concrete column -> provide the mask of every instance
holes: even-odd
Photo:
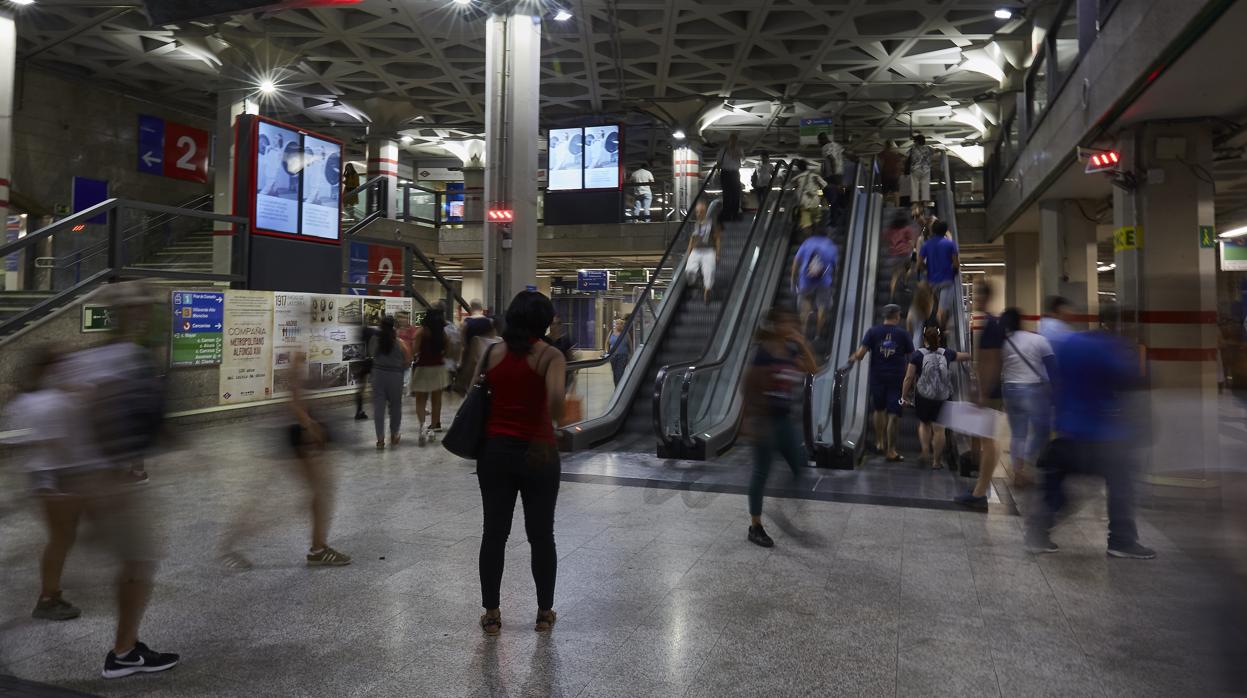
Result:
[[[513,213],[513,223],[485,223],[483,237],[484,286],[485,302],[503,312],[515,294],[536,283],[537,223],[538,119],[540,83],[541,32],[540,17],[523,14],[506,15],[494,14],[486,22],[486,126],[485,209],[510,209]]]
[[[1098,313],[1099,299],[1096,223],[1084,214],[1084,210],[1092,210],[1093,203],[1070,200],[1052,200],[1040,202],[1040,228],[1038,258],[1040,262],[1040,293],[1042,298],[1059,295],[1070,299],[1088,321]]]
[[[245,114],[258,114],[258,103],[247,99],[245,91],[230,91],[217,94],[216,125],[216,136],[214,144],[214,195],[213,212],[230,215],[234,214],[234,196],[233,179],[235,159],[235,144],[234,123],[238,116]],[[214,223],[213,254],[213,273],[227,274],[232,272],[233,239],[231,223]]]
[[[1148,124],[1126,134],[1119,145],[1125,169],[1139,179],[1135,191],[1115,193],[1115,273],[1125,330],[1145,348],[1150,388],[1152,448],[1147,451],[1153,483],[1204,486],[1213,481],[1210,471],[1218,462],[1217,315],[1215,274],[1216,250],[1200,246],[1199,225],[1214,225],[1213,151],[1210,126],[1204,123]]]
[[[0,10],[0,224],[4,224],[5,235],[0,236],[0,241],[9,242],[7,223],[9,209],[10,181],[12,170],[12,132],[14,105],[16,34],[15,19],[6,11]],[[18,271],[5,272],[5,288],[9,290],[20,289],[21,270],[27,258],[24,253],[19,253]]]
[[[485,211],[483,201],[484,193],[485,171],[483,167],[466,165],[462,168],[464,189],[464,205],[463,220],[472,222],[485,220]]]
[[[701,172],[701,161],[699,151],[690,144],[673,148],[672,155],[673,187],[673,208],[677,213],[675,220],[682,220],[683,214],[689,210],[700,188]]]
[[[1005,268],[1006,306],[1020,309],[1024,320],[1031,329],[1035,328],[1042,310],[1042,298],[1040,290],[1039,249],[1039,234],[1031,232],[1007,234],[1004,238],[1005,254]]]
[[[396,140],[384,137],[370,137],[367,141],[367,170],[365,182],[379,176],[384,176],[387,183],[385,189],[384,200],[378,203],[386,212],[386,217],[393,219],[398,218],[402,213],[398,189],[398,168],[399,146]]]

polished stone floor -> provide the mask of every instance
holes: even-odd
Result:
[[[253,421],[184,428],[185,446],[153,462],[151,492],[161,504],[167,552],[142,635],[155,648],[183,653],[183,664],[168,673],[106,682],[97,676],[113,630],[108,564],[86,535],[68,562],[64,594],[84,609],[83,618],[58,624],[31,620],[42,532],[11,468],[0,474],[0,673],[98,695],[237,696],[969,696],[1200,696],[1215,693],[1219,668],[1216,637],[1204,619],[1221,591],[1203,556],[1168,532],[1175,514],[1151,509],[1141,512],[1141,536],[1161,554],[1151,563],[1106,559],[1102,504],[1086,500],[1054,536],[1063,552],[1038,558],[1022,551],[1021,518],[1006,511],[988,514],[802,498],[769,499],[764,517],[777,546],[769,551],[746,543],[745,497],[729,492],[569,481],[562,484],[557,520],[560,620],[549,637],[531,632],[535,606],[522,525],[517,517],[503,590],[504,630],[496,639],[481,636],[476,562],[481,509],[472,465],[435,448],[417,448],[412,437],[394,451],[373,451],[370,424],[349,421],[336,409],[338,510],[330,543],[355,557],[355,564],[338,570],[302,567],[307,529],[299,487],[272,457],[277,426]],[[258,565],[246,573],[224,569],[215,555],[219,536],[246,493],[264,495],[266,525],[243,548]]]

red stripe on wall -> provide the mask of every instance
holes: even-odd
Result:
[[[1194,362],[1211,362],[1217,360],[1217,350],[1204,348],[1160,348],[1148,347],[1147,354],[1149,359],[1155,361]]]
[[[4,186],[6,187],[10,185],[10,181],[6,178],[0,178],[0,186]]]
[[[380,158],[370,158],[366,161],[370,164],[373,163],[385,163],[397,165],[398,161],[394,159]]]
[[[1099,323],[1099,316],[1094,314],[1084,314],[1080,315],[1074,314],[1070,314],[1070,322],[1081,323]]]
[[[1152,324],[1217,324],[1217,311],[1142,311],[1140,315],[1140,322]]]

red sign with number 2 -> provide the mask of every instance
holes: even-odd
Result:
[[[163,175],[168,177],[202,183],[208,182],[208,170],[210,139],[210,134],[206,131],[168,120],[165,124],[163,161]]]

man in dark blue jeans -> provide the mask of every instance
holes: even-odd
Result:
[[[895,449],[898,424],[901,413],[901,397],[904,378],[908,368],[908,360],[914,349],[912,339],[907,331],[900,326],[901,313],[900,306],[889,304],[883,308],[883,323],[872,328],[865,334],[858,349],[849,359],[850,363],[860,362],[868,353],[871,357],[869,380],[870,388],[870,404],[873,411],[876,449],[892,463],[905,460]]]
[[[1065,341],[1057,358],[1057,374],[1054,381],[1055,438],[1037,464],[1043,475],[1042,504],[1027,522],[1026,545],[1029,552],[1052,553],[1059,551],[1048,535],[1066,502],[1064,479],[1071,474],[1094,474],[1104,477],[1107,485],[1109,524],[1107,554],[1114,558],[1153,559],[1155,551],[1138,543],[1135,519],[1134,465],[1131,442],[1138,433],[1127,416],[1125,392],[1141,384],[1138,359],[1125,341],[1104,329],[1072,334]],[[1103,326],[1112,327],[1116,320],[1116,309],[1102,305],[1100,319]]]

